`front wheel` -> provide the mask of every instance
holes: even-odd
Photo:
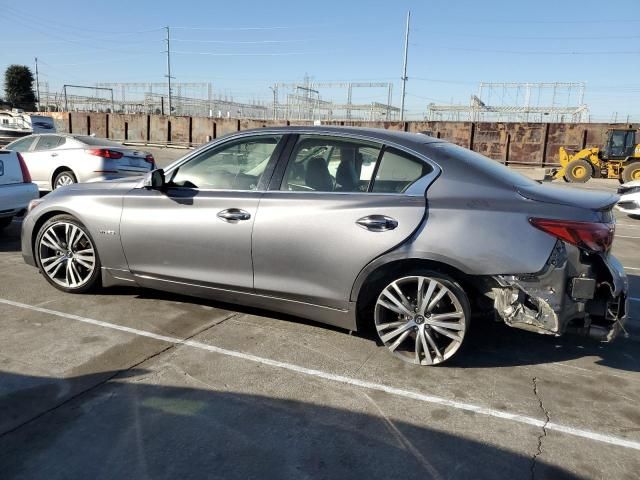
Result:
[[[565,169],[565,180],[572,183],[584,183],[588,181],[593,175],[593,167],[591,163],[583,159],[578,159],[572,161],[568,163]]]
[[[424,271],[413,275],[393,279],[380,292],[374,308],[374,321],[379,338],[394,355],[406,362],[421,365],[433,365],[442,363],[454,356],[462,345],[470,323],[470,310],[468,298],[463,289],[451,278],[438,272]]]
[[[93,241],[86,227],[73,217],[69,215],[58,215],[48,220],[41,228],[36,239],[35,252],[39,268],[48,282],[60,290],[71,293],[83,293],[94,287],[98,287],[100,280],[100,260]]]

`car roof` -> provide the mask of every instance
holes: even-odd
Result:
[[[379,128],[342,126],[328,126],[321,125],[317,126],[297,126],[267,127],[240,131],[238,134],[249,134],[263,132],[267,132],[297,134],[335,134],[359,137],[365,137],[377,140],[383,143],[394,143],[409,147],[414,147],[430,143],[439,143],[445,141],[420,133],[415,133]]]

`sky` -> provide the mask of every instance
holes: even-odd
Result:
[[[214,94],[231,96],[235,101],[272,100],[270,86],[277,82],[301,82],[306,74],[317,82],[341,81],[394,82],[393,104],[400,105],[403,42],[407,10],[411,10],[406,101],[409,119],[422,117],[428,103],[468,105],[471,94],[477,94],[479,82],[587,82],[584,101],[589,105],[592,121],[640,121],[640,2],[636,0],[546,0],[526,1],[478,0],[370,1],[359,0],[287,1],[178,1],[157,0],[152,2],[112,0],[99,2],[57,0],[20,2],[0,0],[0,18],[3,28],[0,44],[0,72],[11,64],[34,65],[34,57],[38,57],[40,81],[47,81],[51,90],[59,90],[64,83],[90,85],[100,82],[164,82],[166,73],[165,26],[170,27],[172,57],[171,66],[175,82],[212,82]],[[353,95],[356,102],[386,101],[386,91],[379,89],[360,89]],[[322,91],[323,98],[346,102],[345,91]]]

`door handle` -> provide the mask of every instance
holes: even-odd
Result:
[[[360,218],[355,223],[368,230],[376,232],[380,232],[387,231],[395,229],[398,225],[398,221],[388,216],[380,215],[371,215]]]
[[[49,155],[53,157],[54,157],[58,155],[58,154],[54,152]]]
[[[240,209],[234,208],[231,208],[220,211],[217,215],[217,217],[225,221],[230,222],[250,219],[251,217],[250,213]]]

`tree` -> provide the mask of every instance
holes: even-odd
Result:
[[[27,66],[19,65],[11,65],[6,69],[5,76],[5,100],[15,108],[20,108],[26,111],[35,111],[36,98],[33,89],[33,84],[34,80],[32,72]]]

